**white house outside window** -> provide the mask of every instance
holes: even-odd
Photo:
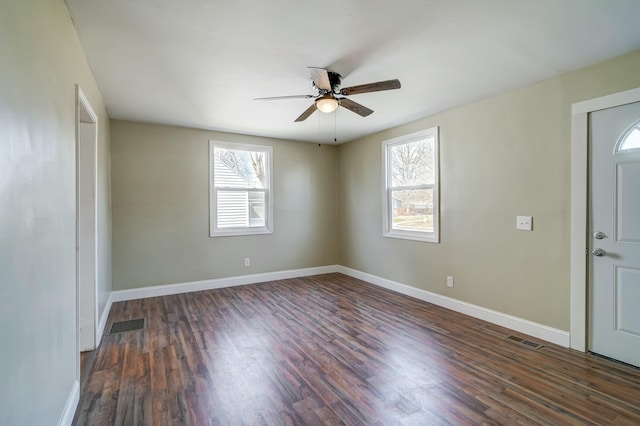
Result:
[[[210,141],[209,157],[210,163],[210,236],[214,237],[219,236],[263,234],[272,232],[272,203],[271,188],[272,148],[266,146]]]
[[[400,238],[433,242],[439,242],[439,212],[438,127],[388,140],[383,142],[383,155],[385,179],[384,196],[384,225],[383,234],[387,237]]]

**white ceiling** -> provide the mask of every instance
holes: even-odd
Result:
[[[319,1],[299,0],[65,0],[111,118],[170,124],[312,142],[333,143],[335,133],[341,143],[448,109],[452,107],[564,73],[635,50],[640,48],[640,0],[331,0]],[[400,90],[354,95],[350,98],[376,111],[365,119],[341,107],[335,115],[316,112],[303,123],[293,122],[311,103],[311,99],[255,101],[256,97],[313,94],[307,66],[321,67],[343,74],[343,87],[396,78],[403,84]]]

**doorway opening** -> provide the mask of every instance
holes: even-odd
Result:
[[[98,331],[98,323],[97,260],[98,256],[97,217],[97,130],[98,122],[96,114],[79,86],[76,86],[76,204],[77,211],[76,230],[76,259],[77,321],[78,333],[77,352],[78,378],[81,383],[82,367],[81,352],[94,350],[99,342]]]

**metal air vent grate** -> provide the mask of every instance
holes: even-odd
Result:
[[[516,342],[520,344],[528,346],[534,349],[539,349],[543,347],[543,345],[529,340],[523,339],[519,337],[513,335],[509,335],[506,339]]]
[[[111,335],[130,331],[143,330],[145,327],[145,322],[146,324],[145,318],[138,318],[140,319],[135,319],[123,321],[115,322],[112,325],[109,334]]]

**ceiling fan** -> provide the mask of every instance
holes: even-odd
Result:
[[[397,89],[401,87],[400,81],[396,79],[376,82],[343,88],[340,87],[342,78],[340,74],[322,68],[308,67],[315,91],[317,95],[299,95],[257,98],[254,100],[275,100],[305,98],[314,98],[314,103],[301,114],[294,122],[300,122],[305,120],[317,109],[326,113],[330,113],[336,110],[339,105],[363,117],[370,115],[374,111],[364,106],[345,97],[358,94],[388,90]]]

